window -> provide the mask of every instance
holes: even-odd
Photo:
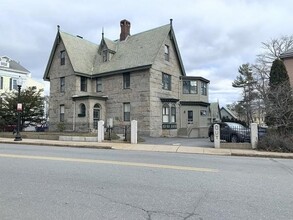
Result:
[[[1,66],[9,68],[9,59],[4,57],[1,58],[0,56],[0,66]]]
[[[123,107],[124,117],[124,121],[130,121],[130,103],[123,103]]]
[[[193,124],[193,111],[189,110],[188,113],[188,124]]]
[[[207,95],[207,83],[203,82],[201,82],[201,95]]]
[[[64,122],[64,115],[65,109],[64,105],[60,105],[60,122]]]
[[[102,78],[96,78],[96,92],[101,92],[102,90]]]
[[[10,78],[10,90],[14,90],[12,89],[17,90],[17,79]]]
[[[163,112],[162,111],[163,118],[163,123],[169,123],[169,105],[165,104],[167,105],[163,105],[163,110],[162,108]]]
[[[103,50],[102,52],[103,62],[107,62],[108,58],[108,54],[107,50]]]
[[[166,90],[171,90],[171,75],[164,73],[162,73],[162,88]]]
[[[93,127],[96,129],[98,129],[98,122],[100,119],[100,106],[99,104],[95,104],[93,110]]]
[[[124,73],[123,76],[123,88],[125,89],[129,89],[130,87],[130,73]]]
[[[65,77],[61,77],[60,80],[60,92],[65,92]]]
[[[164,103],[162,107],[162,128],[165,129],[175,129],[177,128],[176,121],[176,107],[175,103]]]
[[[175,123],[176,121],[176,109],[175,105],[172,105],[171,108],[171,116],[170,121],[171,123]]]
[[[80,114],[79,112],[78,117],[85,117],[86,113],[86,109],[85,104],[81,103],[79,107],[79,110]]]
[[[0,89],[3,89],[3,77],[0,77]]]
[[[166,44],[164,48],[165,60],[168,61],[169,61],[169,46],[167,45]]]
[[[202,116],[206,116],[207,115],[207,111],[205,110],[200,110],[200,115]]]
[[[193,80],[187,81],[189,80],[184,80],[183,83],[183,94],[197,94],[198,92],[197,85],[197,81]]]
[[[60,52],[60,63],[61,65],[65,65],[65,50],[64,50]]]
[[[82,76],[80,78],[80,91],[88,92],[87,91],[87,78]]]

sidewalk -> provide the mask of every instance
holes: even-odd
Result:
[[[140,143],[136,144],[112,142],[104,142],[100,143],[94,142],[84,142],[62,141],[55,140],[33,139],[24,139],[21,141],[14,141],[14,139],[8,138],[0,138],[0,143],[21,144],[41,145],[50,146],[71,147],[86,148],[107,149],[126,150],[130,150],[158,152],[182,153],[197,154],[217,155],[234,156],[262,157],[276,158],[280,158],[293,159],[293,153],[288,153],[266,152],[253,150],[229,149],[219,149],[214,148],[182,146],[166,145],[158,145],[142,144]]]

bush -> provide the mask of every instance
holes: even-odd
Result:
[[[257,145],[257,149],[259,150],[268,151],[278,152],[293,153],[293,139],[292,135],[290,135],[280,134],[279,132],[275,131],[269,131],[264,137],[260,139]]]

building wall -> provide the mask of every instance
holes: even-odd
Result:
[[[107,96],[106,107],[107,110],[106,119],[113,117],[114,125],[130,125],[130,121],[125,123],[124,120],[123,103],[130,103],[130,120],[138,120],[138,130],[140,134],[149,135],[150,131],[149,125],[150,123],[150,96],[149,75],[149,70],[142,71],[130,72],[130,89],[123,89],[123,74],[114,75],[103,78],[103,90],[102,94]]]
[[[209,83],[206,83],[199,80],[197,80],[198,88],[198,93],[196,94],[183,94],[183,89],[180,90],[181,96],[181,101],[186,101],[193,102],[197,101],[198,102],[204,102],[208,103],[209,99],[208,96],[209,98]],[[201,92],[201,84],[204,83],[207,85],[207,95],[202,95]],[[181,82],[181,86],[182,84],[184,82]]]
[[[65,119],[64,123],[66,124],[65,130],[73,130],[73,112],[74,112],[72,96],[74,95],[77,88],[77,84],[73,69],[69,59],[67,53],[65,53],[65,65],[60,65],[60,52],[65,49],[63,42],[61,41],[55,51],[50,68],[50,99],[49,104],[50,102],[49,110],[50,126],[49,130],[56,130],[60,121],[60,105],[64,105],[65,111],[64,113]],[[60,93],[60,77],[65,77],[65,92]]]
[[[151,69],[150,80],[150,86],[151,90],[150,97],[151,118],[150,127],[150,136],[177,136],[177,129],[162,129],[162,103],[160,98],[169,98],[180,99],[180,93],[181,83],[179,79],[182,75],[180,67],[177,56],[175,52],[175,48],[172,42],[168,36],[162,45],[160,50],[153,65]],[[165,73],[171,75],[171,91],[162,89],[162,73]],[[165,44],[169,46],[169,61],[165,61],[164,56],[164,50]],[[180,123],[179,116],[179,107],[177,102],[176,104],[177,128]]]
[[[182,105],[180,108],[180,116],[182,121],[180,127],[182,128],[186,128],[191,126],[194,127],[204,127],[208,126],[208,107],[195,105],[196,106],[189,105],[191,106]],[[188,111],[192,111],[193,113],[193,121],[192,123],[188,122]],[[203,114],[204,111],[207,114]]]
[[[62,40],[56,49],[50,69],[50,108],[49,113],[51,130],[56,130],[60,121],[60,104],[64,105],[65,109],[65,130],[87,131],[87,128],[92,130],[93,114],[93,107],[97,102],[101,107],[101,119],[106,122],[109,117],[113,119],[114,125],[129,125],[131,122],[124,122],[123,117],[123,103],[130,103],[130,120],[138,120],[138,129],[139,135],[144,135],[157,137],[160,136],[177,136],[177,129],[187,122],[186,116],[182,113],[184,108],[180,107],[179,102],[175,102],[176,106],[176,122],[177,128],[169,129],[162,129],[162,108],[163,104],[161,98],[176,100],[180,100],[182,95],[182,82],[180,78],[182,74],[175,47],[168,36],[162,46],[151,68],[147,70],[130,72],[130,89],[123,89],[123,73],[102,77],[102,91],[97,93],[95,90],[96,84],[96,78],[88,79],[87,92],[80,92],[80,76],[75,74],[67,54],[65,54],[65,65],[60,65],[60,52],[65,49]],[[206,125],[206,118],[200,115],[200,110],[204,109],[207,113],[207,107],[193,106],[185,109],[192,109],[194,112],[194,121],[200,125]],[[190,101],[197,101],[208,102],[208,96],[200,96],[200,84],[199,82],[199,91],[197,95],[184,95],[184,99]],[[162,89],[162,72],[171,75],[171,91]],[[86,107],[86,117],[78,117],[79,111],[79,106],[82,102]],[[60,77],[65,77],[65,92],[60,94]],[[170,57],[169,61],[165,61],[164,56],[165,56],[164,49],[165,44],[169,46],[169,51]],[[74,98],[82,95],[92,95],[91,97],[83,100],[80,98]],[[107,97],[106,100],[95,98],[93,96]],[[184,123],[180,120],[184,117]]]
[[[54,55],[50,70],[50,112],[49,110],[51,129],[55,130],[60,122],[60,105],[64,103],[65,109],[65,124],[67,125],[66,130],[83,130],[88,126],[91,130],[93,127],[93,108],[95,104],[99,104],[101,107],[101,119],[106,122],[108,118],[113,118],[114,122],[114,125],[127,125],[131,122],[123,122],[123,103],[130,103],[131,107],[131,120],[139,120],[138,128],[141,133],[149,135],[150,131],[149,125],[150,123],[150,101],[149,70],[133,72],[130,73],[130,89],[123,89],[123,74],[119,74],[102,77],[102,92],[96,93],[95,83],[96,79],[88,79],[87,92],[80,92],[80,76],[75,75],[67,55],[65,55],[65,65],[60,65],[60,59],[59,57],[60,51],[64,50],[64,46],[61,41]],[[94,98],[83,100],[78,99],[73,101],[71,97],[90,94],[101,96],[107,96],[107,101],[94,99]],[[82,102],[86,107],[86,117],[78,117],[79,111],[79,107]],[[65,93],[60,93],[60,77],[65,77]]]
[[[284,59],[284,63],[286,67],[286,68],[290,81],[291,86],[293,86],[293,58],[286,58]]]

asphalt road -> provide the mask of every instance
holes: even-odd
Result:
[[[146,219],[150,220],[179,219],[268,219],[292,219],[293,213],[293,160],[215,156],[189,154],[107,150],[17,145],[1,144],[0,149],[0,219],[122,219],[133,220]]]

